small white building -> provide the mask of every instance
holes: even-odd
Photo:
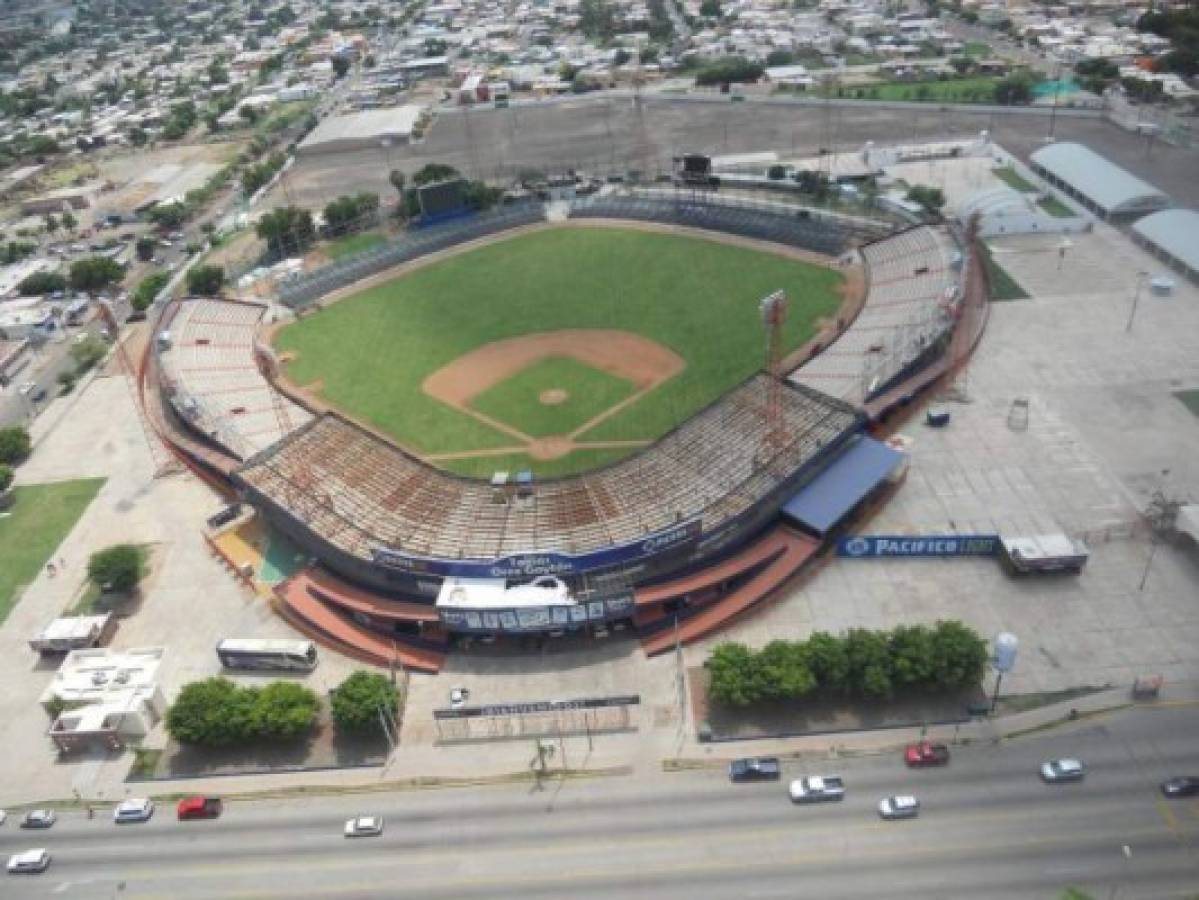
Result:
[[[112,612],[96,616],[78,616],[57,618],[44,627],[30,642],[31,648],[40,653],[59,653],[94,647],[108,635],[115,624],[115,620]]]
[[[157,647],[118,651],[105,648],[75,650],[68,653],[51,683],[42,694],[39,703],[55,718],[47,732],[61,752],[69,752],[91,746],[117,749],[128,740],[144,737],[164,715],[167,705],[157,681],[157,675],[164,649]]]

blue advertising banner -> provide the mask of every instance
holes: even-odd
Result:
[[[880,536],[853,536],[840,539],[837,548],[838,556],[853,558],[908,557],[994,556],[999,553],[1000,541],[999,535],[932,535],[928,536],[884,535]]]
[[[503,579],[535,577],[541,575],[568,575],[631,562],[694,542],[703,530],[700,518],[694,518],[631,543],[602,549],[591,553],[575,555],[552,552],[519,554],[492,560],[469,559],[452,560],[415,556],[387,548],[373,547],[371,551],[374,563],[405,572],[453,577]]]

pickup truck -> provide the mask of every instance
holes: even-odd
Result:
[[[827,801],[838,801],[843,799],[845,792],[842,776],[808,776],[791,782],[789,790],[792,801],[796,803],[803,803]]]

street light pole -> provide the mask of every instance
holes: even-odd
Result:
[[[1126,333],[1131,332],[1138,307],[1139,300],[1145,279],[1148,273],[1144,271],[1138,271],[1136,274],[1136,285],[1129,317],[1125,329]]]

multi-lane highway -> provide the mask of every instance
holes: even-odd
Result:
[[[657,776],[582,780],[532,789],[528,784],[230,803],[219,821],[178,822],[165,802],[150,823],[115,826],[106,810],[93,820],[69,810],[49,832],[20,832],[12,816],[0,832],[3,854],[45,845],[55,857],[49,872],[34,876],[5,876],[0,896],[163,898],[220,897],[394,897],[447,898],[518,897],[731,897],[915,898],[1055,897],[1068,885],[1087,889],[1097,898],[1195,897],[1199,892],[1199,798],[1168,802],[1156,791],[1159,780],[1172,773],[1199,773],[1199,715],[1190,707],[1136,711],[1081,725],[1073,732],[1028,737],[996,746],[958,748],[946,769],[908,771],[896,756],[785,764],[784,778],[806,772],[843,774],[849,792],[844,802],[794,807],[781,784],[731,785],[719,770]],[[1040,760],[1078,754],[1090,768],[1084,783],[1056,786],[1041,784],[1036,773]],[[900,792],[917,794],[923,806],[919,819],[884,823],[874,809],[880,797]],[[383,837],[344,839],[343,820],[362,813],[387,817]]]

